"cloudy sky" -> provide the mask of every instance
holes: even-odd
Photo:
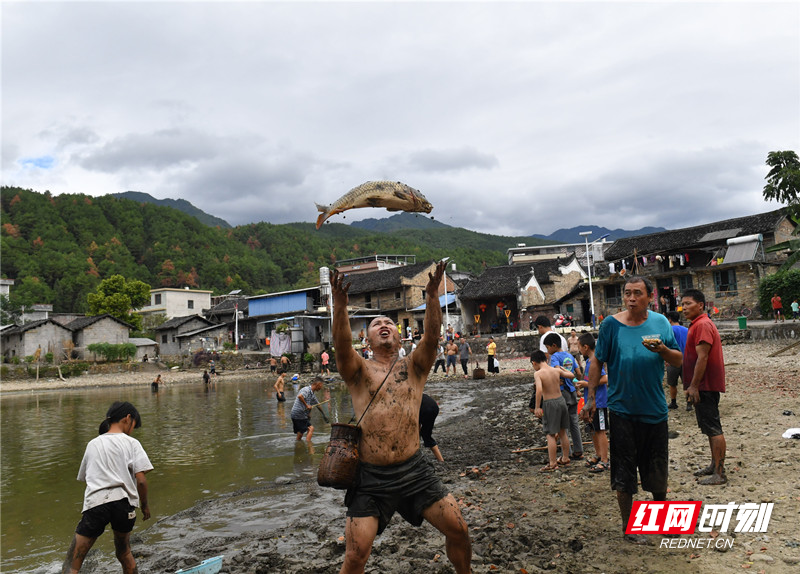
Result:
[[[768,151],[800,149],[800,4],[793,2],[513,2],[93,2],[28,2],[2,2],[2,183],[43,191],[100,195],[135,189],[160,198],[183,198],[230,223],[315,221],[315,203],[330,203],[356,185],[376,179],[399,180],[421,190],[434,205],[433,217],[447,224],[499,235],[526,235],[586,224],[633,229],[648,225],[676,228],[776,209],[761,199]],[[364,209],[332,217],[336,223],[390,215],[384,210]]]

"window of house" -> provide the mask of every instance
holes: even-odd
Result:
[[[395,292],[395,298],[396,300],[400,300],[401,298],[401,293],[402,292],[399,291]]]
[[[622,284],[616,284],[614,285],[605,285],[605,293],[606,305],[610,307],[622,307]]]
[[[566,305],[566,310],[567,314],[573,314],[574,312],[574,304],[571,303]]]
[[[372,308],[371,298],[371,294],[365,294],[365,307],[368,308]]]
[[[176,335],[173,335],[172,338],[172,342],[175,343],[176,341]]]
[[[188,309],[194,309],[194,301],[192,300],[188,300]]]
[[[162,336],[162,344],[167,344],[168,342],[168,336],[169,335],[165,334],[163,335]]]
[[[733,296],[738,295],[735,270],[731,269],[730,270],[714,271],[713,275],[715,290],[715,296],[718,297]]]
[[[154,297],[154,305],[160,305],[162,301],[162,295],[160,294],[155,294]]]
[[[693,279],[691,275],[685,275],[678,278],[679,285],[679,289],[681,294],[685,292],[690,289],[693,289]]]

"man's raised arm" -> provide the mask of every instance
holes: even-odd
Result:
[[[433,273],[429,273],[429,279],[426,289],[426,310],[424,320],[424,332],[418,345],[412,356],[415,365],[421,374],[427,375],[435,361],[439,338],[442,321],[442,313],[438,293],[445,267],[445,262],[441,261],[436,264]]]
[[[345,276],[335,270],[331,279],[333,304],[334,308],[332,331],[336,356],[337,369],[348,385],[362,367],[363,359],[352,347],[352,332],[350,328],[349,317],[347,309],[349,283],[344,284]]]

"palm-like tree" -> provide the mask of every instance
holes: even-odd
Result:
[[[766,177],[767,183],[763,190],[764,199],[777,201],[787,204],[788,215],[800,224],[800,160],[794,151],[775,151],[768,153],[766,164],[772,168]],[[796,262],[800,261],[800,239],[791,239],[770,247],[766,251],[771,252],[789,250],[790,255],[778,271],[789,270]],[[800,227],[795,229],[795,235],[800,231]]]

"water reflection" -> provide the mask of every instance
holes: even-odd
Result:
[[[7,396],[0,397],[0,503],[2,507],[1,559],[3,573],[56,572],[80,516],[84,485],[75,479],[86,444],[97,435],[97,429],[109,405],[118,399],[132,402],[141,413],[143,425],[132,434],[141,442],[155,468],[148,476],[153,522],[137,522],[134,532],[141,532],[158,519],[187,508],[204,499],[268,481],[285,474],[314,475],[331,429],[317,409],[312,410],[313,442],[295,441],[289,416],[296,389],[287,384],[285,404],[276,402],[271,381],[227,382],[222,378],[213,385],[162,385],[158,393],[151,393],[149,385],[130,388],[80,390]],[[348,420],[352,414],[349,395],[341,385],[320,393],[320,401],[331,399],[324,408],[331,421]],[[113,560],[112,536],[107,531],[95,547]]]

